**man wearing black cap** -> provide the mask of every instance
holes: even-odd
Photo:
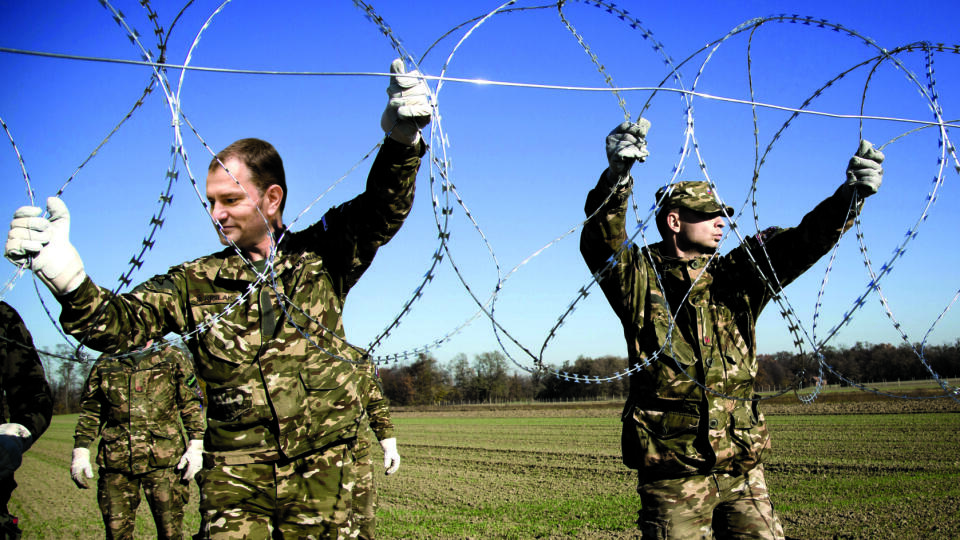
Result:
[[[716,252],[732,208],[722,204],[707,181],[676,182],[657,191],[656,223],[663,241],[643,248],[628,242],[625,224],[627,202],[633,183],[629,168],[648,155],[645,138],[650,123],[641,118],[637,123],[625,122],[611,132],[606,141],[609,165],[587,197],[585,211],[588,217],[581,234],[581,253],[623,325],[631,368],[630,393],[623,412],[622,455],[625,465],[638,471],[641,505],[638,520],[644,538],[784,538],[784,532],[767,493],[761,456],[770,446],[770,438],[752,388],[757,371],[755,324],[763,308],[777,293],[820,259],[851,225],[866,196],[876,193],[882,180],[882,154],[864,140],[848,164],[846,180],[835,193],[820,203],[793,229],[770,228],[747,240],[724,256]]]

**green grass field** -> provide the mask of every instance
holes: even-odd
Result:
[[[18,485],[9,506],[10,513],[19,517],[24,539],[35,538],[62,539],[70,538],[91,539],[104,537],[104,528],[97,504],[96,491],[96,464],[94,464],[95,477],[89,481],[90,489],[83,490],[76,487],[70,477],[70,465],[74,430],[78,415],[55,415],[48,431],[31,448],[24,456],[23,463],[15,475]],[[156,532],[147,505],[143,500],[137,518],[136,538],[156,538]],[[198,493],[196,485],[192,483],[190,504],[185,517],[188,532],[192,533],[199,529],[199,515],[197,511]],[[96,448],[96,443],[91,448],[91,460],[95,462]]]
[[[637,537],[634,522],[638,504],[635,474],[621,465],[619,453],[619,402],[574,405],[466,407],[427,411],[395,410],[402,464],[396,476],[377,476],[380,491],[379,530],[381,538],[565,538],[604,539]],[[804,405],[786,396],[767,405],[767,418],[775,441],[767,461],[767,480],[789,537],[801,539],[960,539],[960,406],[950,400],[883,400],[858,392],[844,399]],[[75,416],[57,416],[51,428],[25,457],[10,510],[21,518],[26,538],[101,538],[103,531],[93,489],[77,490],[68,473]],[[137,538],[155,538],[152,522],[144,503],[138,518]],[[187,518],[188,532],[194,532],[198,524],[195,486]]]

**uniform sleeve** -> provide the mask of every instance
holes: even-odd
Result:
[[[30,431],[35,441],[42,435],[49,425],[52,416],[53,406],[52,392],[45,378],[45,374],[31,336],[19,314],[8,304],[0,302],[0,345],[3,357],[2,376],[3,392],[10,411],[9,421],[23,425]]]
[[[100,371],[96,363],[88,375],[80,401],[80,412],[74,434],[74,448],[88,448],[99,435],[102,424],[101,419],[102,402],[104,398],[101,391]]]
[[[370,428],[374,433],[378,441],[395,437],[395,427],[391,419],[389,409],[389,402],[384,394],[380,378],[375,374],[370,374],[371,381],[368,387],[368,394],[369,400],[366,406],[366,411],[368,415]]]
[[[616,258],[616,264],[599,276],[599,283],[608,301],[621,321],[628,323],[637,319],[637,312],[643,308],[645,289],[644,264],[638,264],[639,251],[634,245],[624,246],[628,239],[625,227],[627,203],[632,186],[632,180],[626,185],[616,189],[612,194],[605,179],[602,175],[596,187],[588,193],[585,206],[586,221],[581,232],[580,249],[587,266],[594,275],[603,270]]]
[[[198,382],[193,369],[193,365],[189,358],[180,350],[173,349],[178,368],[177,373],[177,398],[181,421],[189,440],[203,440],[205,429],[201,398],[198,392]]]
[[[736,280],[749,299],[751,310],[756,316],[777,291],[791,283],[809,269],[837,243],[844,232],[851,228],[857,215],[862,208],[862,199],[859,206],[851,208],[850,199],[841,195],[840,189],[807,213],[796,227],[782,229],[773,227],[747,239],[742,245],[730,252],[726,258],[734,271],[727,274],[732,280]],[[751,263],[748,249],[757,265]]]
[[[309,228],[315,244],[320,249],[325,260],[332,270],[338,293],[343,298],[371,263],[377,250],[395,235],[410,212],[413,203],[416,177],[426,146],[422,141],[414,146],[407,146],[387,138],[378,153],[368,175],[365,191],[353,199],[328,211],[320,221]]]
[[[154,277],[128,293],[117,295],[96,285],[88,276],[75,291],[57,298],[62,307],[60,321],[64,329],[80,342],[95,350],[112,353],[143,348],[150,339],[159,339],[171,332],[182,334],[187,333],[188,313],[184,299],[186,295],[186,285],[182,270],[172,269],[170,273]]]

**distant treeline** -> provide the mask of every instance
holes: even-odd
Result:
[[[495,403],[519,401],[568,401],[620,398],[627,395],[629,387],[626,377],[598,383],[571,382],[546,372],[533,374],[518,370],[501,352],[487,352],[475,356],[471,361],[463,353],[444,364],[431,355],[422,354],[412,364],[379,369],[385,393],[393,405],[434,405],[454,403]],[[821,351],[825,363],[846,379],[861,383],[928,379],[932,377],[912,347],[858,343],[850,348],[826,348]],[[86,356],[76,357],[73,348],[63,345],[56,349],[56,355],[41,354],[48,380],[54,393],[56,414],[77,412],[83,384],[94,358]],[[809,385],[812,377],[821,376],[816,358],[809,354],[780,353],[759,355],[759,370],[756,383],[757,390],[786,389],[801,375]],[[604,379],[627,370],[626,357],[604,356],[598,358],[580,357],[553,369],[573,375]],[[960,338],[954,344],[927,346],[922,352],[924,360],[935,373],[944,378],[960,378]],[[824,369],[824,384],[847,384],[834,373]]]
[[[529,373],[512,369],[513,364],[500,352],[487,352],[475,356],[471,362],[463,353],[442,365],[434,356],[422,354],[412,364],[379,369],[385,393],[393,405],[436,405],[448,403],[472,403],[539,400],[550,401],[617,398],[627,394],[629,384],[625,377],[606,382],[588,384],[561,379],[550,373]],[[821,350],[822,360],[836,372],[818,369],[818,356],[786,352],[758,355],[759,369],[756,385],[758,390],[787,388],[801,377],[808,382],[814,377],[823,377],[825,384],[846,384],[843,378],[859,383],[927,379],[932,377],[913,347],[901,345],[859,343],[847,348],[830,347]],[[616,373],[623,373],[627,366],[626,357],[603,356],[598,358],[581,357],[565,363],[556,370],[573,375],[607,378]],[[960,339],[953,344],[929,346],[922,350],[923,359],[938,376],[950,378],[960,377]]]

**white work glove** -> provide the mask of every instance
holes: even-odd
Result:
[[[86,480],[93,478],[93,474],[90,459],[90,454],[88,448],[74,448],[72,453],[71,476],[78,488],[85,489],[89,487]]]
[[[184,470],[182,477],[183,480],[188,482],[192,480],[195,476],[202,468],[202,464],[203,440],[189,440],[186,450],[176,467],[177,470]]]
[[[393,139],[404,144],[415,145],[420,139],[420,130],[429,123],[432,110],[429,101],[429,88],[417,70],[406,73],[403,60],[398,58],[393,61],[390,68],[392,74],[387,91],[390,98],[381,118],[381,127]]]
[[[22,454],[29,448],[32,443],[32,435],[26,427],[17,423],[0,424],[0,478],[12,475],[22,462]]]
[[[4,255],[13,263],[19,265],[29,262],[29,266],[55,295],[63,295],[73,291],[82,283],[86,276],[81,258],[69,240],[70,215],[67,207],[60,198],[50,197],[47,201],[48,218],[41,217],[42,211],[39,207],[24,206],[15,211],[8,236]]]
[[[629,176],[630,169],[635,161],[643,162],[649,154],[645,138],[650,126],[650,122],[641,117],[636,123],[625,121],[612,130],[606,138],[606,152],[609,166],[607,175],[607,179],[611,186],[625,184]]]
[[[874,148],[869,141],[861,140],[857,152],[850,160],[846,172],[846,180],[843,186],[844,191],[849,197],[855,189],[861,197],[865,197],[876,194],[882,182],[883,171],[881,164],[884,159],[884,154]]]
[[[386,470],[386,475],[390,475],[397,471],[400,465],[400,456],[397,450],[396,438],[390,438],[379,441],[384,454],[384,466]]]

